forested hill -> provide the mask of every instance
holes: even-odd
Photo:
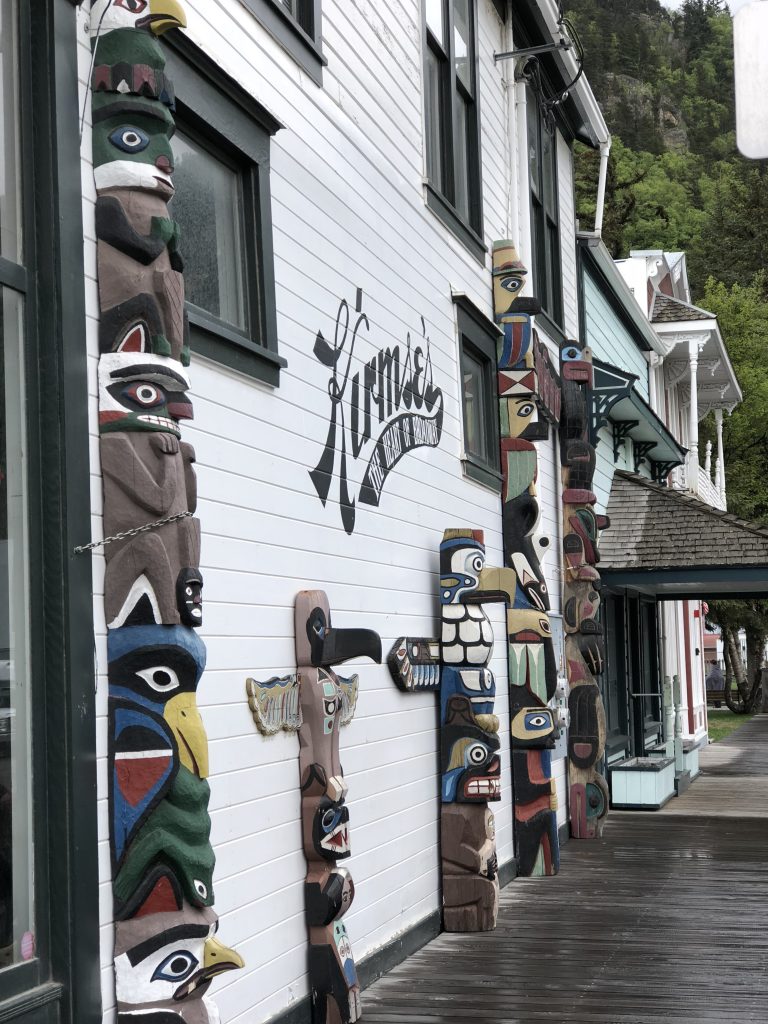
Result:
[[[684,0],[679,11],[671,12],[656,0],[565,0],[564,8],[577,29],[585,50],[585,70],[614,137],[606,199],[604,239],[615,257],[626,256],[630,249],[655,248],[686,252],[694,301],[716,313],[745,397],[725,426],[727,479],[730,511],[768,523],[768,208],[768,163],[744,160],[735,147],[732,20],[723,0]],[[577,156],[577,199],[582,227],[593,225],[599,155],[580,146]]]
[[[629,248],[658,247],[687,250],[692,287],[700,298],[711,274],[728,284],[748,281],[765,266],[768,253],[768,180],[765,166],[741,159],[735,147],[732,21],[723,0],[684,0],[680,12],[671,12],[655,0],[567,0],[566,11],[578,30],[585,50],[585,70],[616,140],[611,161],[605,231],[606,242],[616,257],[626,255]],[[594,213],[596,154],[582,153],[579,157],[579,205],[583,225],[588,226]]]

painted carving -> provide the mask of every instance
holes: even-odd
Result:
[[[511,607],[518,586],[515,570],[486,567],[483,533],[471,530],[447,530],[440,548],[441,633],[439,638],[401,638],[394,644],[387,663],[397,687],[407,692],[438,691],[440,700],[441,812],[441,855],[444,927],[447,931],[470,932],[494,929],[498,906],[498,872],[493,815],[487,803],[501,799],[501,768],[498,718],[494,714],[495,678],[487,666],[493,650],[493,631],[481,603],[502,601]]]
[[[95,0],[91,9],[91,37],[95,49],[92,105],[98,281],[100,311],[99,422],[106,540],[105,610],[108,627],[109,685],[109,809],[115,932],[114,961],[118,1022],[214,1024],[220,1016],[206,996],[213,977],[244,965],[241,957],[214,938],[219,922],[212,907],[214,856],[210,843],[208,744],[195,696],[207,661],[204,644],[195,631],[203,622],[199,521],[193,517],[197,501],[194,448],[182,440],[181,422],[191,419],[188,333],[184,309],[184,281],[178,229],[167,208],[173,193],[173,90],[157,35],[186,23],[179,0]]]
[[[570,341],[561,345],[562,415],[560,430],[563,492],[563,542],[565,573],[563,589],[566,663],[569,686],[570,731],[568,741],[569,769],[569,796],[571,831],[574,838],[596,838],[602,833],[609,803],[608,786],[598,768],[605,746],[606,732],[605,713],[597,679],[603,671],[604,647],[602,626],[599,619],[600,588],[598,540],[600,531],[610,526],[607,517],[595,513],[596,496],[593,491],[595,451],[589,440],[589,418],[593,372],[591,351],[581,343]]]
[[[296,674],[260,682],[248,678],[246,688],[255,724],[265,737],[283,730],[298,733],[300,748],[299,765],[303,846],[308,868],[305,883],[305,911],[309,941],[309,966],[313,1024],[348,1024],[360,1018],[360,995],[351,944],[342,919],[354,898],[354,885],[347,869],[338,863],[350,857],[349,814],[345,801],[347,791],[339,756],[339,730],[353,719],[358,695],[358,676],[345,679],[335,673],[333,666],[362,655],[381,662],[381,640],[371,629],[333,629],[327,595],[321,591],[302,591],[295,601]]]
[[[530,315],[539,309],[535,300],[519,298],[528,274],[511,241],[500,241],[493,245],[494,316],[503,334],[498,343],[498,387],[500,403],[500,449],[503,480],[502,513],[505,564],[516,571],[517,587],[512,605],[507,611],[512,763],[515,829],[519,873],[523,875],[555,875],[559,867],[556,788],[551,773],[551,751],[555,744],[556,727],[548,704],[555,694],[557,682],[556,662],[548,615],[550,600],[540,561],[549,549],[549,539],[538,534],[537,453],[533,440],[549,437],[546,420],[559,415],[559,402],[552,393],[555,376],[547,351],[536,335]],[[542,402],[539,390],[540,373],[545,386],[546,405]]]
[[[356,516],[356,501],[378,507],[387,477],[404,456],[419,447],[437,447],[441,440],[444,408],[442,391],[434,384],[429,342],[423,317],[421,322],[422,334],[414,344],[409,331],[405,345],[383,346],[364,364],[362,371],[356,369],[363,337],[370,331],[370,322],[363,310],[363,291],[358,289],[354,312],[343,299],[337,313],[333,344],[318,331],[314,347],[314,356],[330,373],[327,388],[331,403],[328,431],[321,459],[309,475],[323,506],[327,504],[336,471],[339,478],[339,502],[342,522],[347,533],[353,533]],[[350,492],[348,472],[349,462],[363,463],[362,483],[356,499]]]

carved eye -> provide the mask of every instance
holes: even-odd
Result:
[[[146,382],[139,382],[131,385],[125,389],[123,393],[125,397],[138,404],[146,408],[156,407],[165,403],[165,395],[158,387]]]
[[[329,809],[324,812],[321,821],[322,830],[327,833],[331,831],[337,822],[337,811],[334,809]]]
[[[160,693],[168,693],[179,688],[180,684],[178,677],[173,670],[165,666],[158,666],[137,672],[140,677],[146,681],[151,688]]]
[[[549,721],[547,717],[543,715],[531,715],[527,717],[526,724],[527,726],[535,728],[542,728],[549,724]]]
[[[562,357],[564,361],[575,361],[581,359],[581,352],[575,346],[570,346],[562,351]]]
[[[148,0],[114,0],[114,7],[121,8],[128,10],[130,13],[139,14],[143,13],[147,6]]]
[[[484,566],[484,558],[480,555],[476,555],[473,559],[471,564],[474,571],[478,573],[481,572]]]
[[[329,717],[333,717],[336,712],[336,699],[326,699],[324,702],[325,711],[325,715]]]
[[[533,403],[527,402],[519,407],[518,410],[517,415],[522,418],[526,418],[532,415],[535,407]]]
[[[524,283],[522,278],[513,276],[504,279],[503,283],[503,287],[507,290],[511,292],[520,290]]]
[[[195,879],[194,882],[194,887],[197,894],[203,901],[207,900],[208,896],[208,888],[201,880]]]
[[[157,981],[182,982],[188,978],[199,964],[198,960],[193,954],[186,950],[177,950],[170,955],[155,969],[151,981]]]
[[[141,152],[149,146],[150,140],[148,135],[140,129],[130,126],[128,127],[121,127],[112,132],[109,138],[111,143],[119,149],[127,153],[136,153]]]
[[[487,752],[486,747],[481,744],[473,744],[468,750],[467,755],[469,763],[472,765],[478,766],[484,764],[487,758]]]

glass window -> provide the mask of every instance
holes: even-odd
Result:
[[[485,252],[478,237],[482,231],[480,184],[480,148],[479,125],[474,89],[475,61],[474,26],[475,22],[475,0],[425,0],[426,30],[424,58],[425,62],[425,140],[428,187],[427,202],[452,230],[472,248]]]
[[[188,301],[216,317],[244,330],[249,325],[243,287],[244,261],[242,198],[240,175],[182,132],[177,131],[173,141],[176,193],[170,208],[181,229],[181,250],[184,258],[186,296]]]
[[[327,62],[322,53],[322,21],[321,0],[240,0],[243,4],[304,70],[317,85],[322,85],[322,68]]]
[[[488,461],[489,457],[487,432],[486,427],[488,396],[486,392],[486,375],[484,363],[469,347],[465,345],[462,366],[464,422],[465,426],[465,446],[467,453],[483,461]]]
[[[28,592],[26,480],[24,458],[24,396],[22,366],[22,296],[8,288],[3,288],[0,312],[0,968],[32,958],[34,951],[32,876],[32,815],[28,635]]]
[[[17,14],[17,4],[12,0],[0,0],[0,103],[0,255],[19,264],[23,259],[20,210],[20,170],[18,116],[18,63],[15,43],[18,37]]]
[[[562,326],[563,313],[557,177],[557,129],[544,115],[537,95],[530,87],[527,91],[527,127],[531,200],[531,221],[535,293],[544,311],[558,326]]]

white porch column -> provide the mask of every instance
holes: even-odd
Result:
[[[697,492],[698,488],[699,460],[699,427],[698,404],[698,364],[700,351],[703,346],[698,337],[692,336],[689,341],[690,401],[689,405],[688,468],[688,489]]]
[[[727,508],[726,501],[725,469],[724,460],[723,433],[723,410],[720,408],[715,410],[715,418],[717,437],[717,457],[719,494],[723,504],[723,508]]]

